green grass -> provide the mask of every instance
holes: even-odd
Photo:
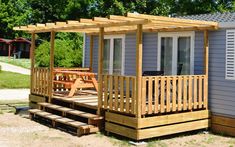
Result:
[[[30,63],[30,59],[15,59],[11,58],[9,61],[8,57],[2,56],[0,56],[0,62],[3,62],[18,66],[25,68],[30,69],[30,65],[31,67]]]
[[[28,75],[26,75],[15,73],[3,71],[1,71],[0,74],[0,89],[4,89],[9,88],[9,89],[20,88],[29,88],[30,86],[30,76]]]

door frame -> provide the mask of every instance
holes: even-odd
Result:
[[[109,58],[110,56],[109,70],[109,74],[113,74],[113,54],[114,52],[113,53],[114,49],[114,39],[121,38],[122,40],[122,59],[121,63],[122,61],[121,70],[121,75],[124,75],[125,67],[125,34],[121,34],[119,35],[104,35],[104,39],[110,39],[110,53]]]
[[[191,42],[190,47],[191,48],[190,53],[190,75],[193,75],[194,73],[194,56],[195,38],[195,32],[193,31],[189,31],[185,32],[159,32],[158,35],[158,40],[157,59],[157,70],[160,70],[161,68],[161,38],[164,37],[172,37],[173,39],[173,47],[172,60],[177,62],[173,62],[172,65],[172,70],[173,75],[177,75],[177,70],[178,52],[178,38],[181,37],[190,37]]]

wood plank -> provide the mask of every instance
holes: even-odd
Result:
[[[118,111],[118,102],[119,104],[118,99],[118,91],[119,85],[118,76],[114,76],[114,89],[115,93],[114,91],[115,98],[114,105],[114,110]]]
[[[209,118],[210,116],[210,112],[207,110],[203,110],[199,111],[191,112],[186,112],[173,114],[158,116],[146,117],[138,120],[138,124],[137,128],[146,128],[159,126],[166,125],[174,124],[179,123],[185,122],[192,121]]]
[[[105,28],[101,27],[99,29],[99,41],[98,56],[98,109],[97,113],[101,115],[100,110],[102,106],[103,91],[103,87],[102,82],[103,82],[102,78],[103,64],[103,56],[104,40],[104,29]]]
[[[146,98],[147,100],[146,93],[147,95],[146,90],[146,85],[147,87],[146,83],[147,81],[146,77],[142,77],[142,114],[145,114],[146,112]]]
[[[152,84],[153,80],[152,82],[152,77],[149,77],[148,80],[148,114],[152,114],[153,112],[152,107],[153,109],[152,101],[153,103],[152,98],[152,92],[153,94],[152,87],[153,89]]]
[[[137,138],[138,140],[142,139],[146,139],[149,138],[162,136],[167,135],[179,133],[189,131],[197,130],[199,129],[208,128],[210,123],[210,120],[206,119],[205,120],[201,120],[190,122],[183,123],[171,125],[159,127],[147,129],[142,129],[137,131]],[[118,127],[117,125],[116,127]]]
[[[176,110],[176,87],[177,89],[176,85],[177,87],[176,82],[176,78],[177,77],[173,76],[172,83],[172,111],[175,112]]]
[[[109,112],[105,112],[105,121],[108,121],[113,122],[119,124],[120,124],[134,128],[138,128],[138,123],[137,118],[128,116],[115,113]]]
[[[141,112],[142,108],[141,110],[141,101],[142,97],[141,99],[142,93],[141,95],[142,89],[141,91],[142,85],[141,87],[142,82],[141,84],[142,78],[142,51],[143,47],[142,40],[143,40],[142,36],[143,26],[142,24],[138,24],[137,26],[136,39],[136,95],[135,93],[136,101],[136,117],[140,118],[142,113]]]
[[[131,112],[132,114],[136,114],[135,109],[136,111],[135,106],[136,108],[135,102],[136,104],[136,79],[134,78],[132,78],[132,92],[131,105]]]
[[[235,125],[235,118],[223,116],[217,115],[212,115],[212,124],[223,125],[223,126],[234,127],[235,129],[234,123]]]
[[[188,85],[188,109],[191,110],[192,110],[192,85],[193,87],[192,82],[192,76],[189,76]]]
[[[125,110],[128,114],[130,111],[130,77],[125,77],[126,79],[125,78],[126,82],[126,105]]]
[[[177,106],[179,112],[180,111],[182,110],[182,77],[180,76],[178,76],[178,104],[177,102],[178,108]]]
[[[113,124],[114,123],[105,122],[105,131],[114,133],[120,135],[131,138],[132,139],[137,139],[137,131],[133,129],[119,125]]]
[[[110,76],[109,79],[109,109],[112,110],[113,110],[113,76]]]
[[[162,76],[161,79],[161,92],[160,90],[161,94],[161,97],[160,100],[161,98],[160,103],[160,112],[163,113],[165,112],[165,77]]]
[[[198,90],[197,86],[198,88],[197,82],[198,84],[198,80],[197,76],[194,76],[194,81],[193,79],[194,83],[194,92],[193,101],[194,105],[193,108],[196,109],[197,109],[197,105],[198,103],[197,104],[198,100],[197,102],[198,97],[197,92],[198,94]]]
[[[171,87],[170,83],[171,85],[170,81],[171,83],[170,78],[172,77],[167,77],[166,80],[166,112],[170,112],[170,108],[171,110],[170,105],[170,94],[171,92],[170,85]]]
[[[154,81],[155,87],[155,91],[154,95],[155,99],[154,104],[155,108],[154,109],[154,113],[158,113],[159,111],[159,78],[157,77],[155,77]]]
[[[199,76],[199,81],[198,85],[199,83],[198,88],[199,86],[198,90],[199,88],[198,97],[199,109],[203,108],[202,107],[202,78],[203,77]]]
[[[124,77],[122,76],[120,76],[120,111],[123,112],[124,112]]]
[[[29,101],[32,102],[40,103],[41,102],[46,102],[46,98],[41,96],[34,95],[30,94],[29,97]]]
[[[187,110],[187,105],[188,101],[187,103],[188,94],[187,96],[188,92],[188,88],[187,83],[188,79],[187,76],[183,76],[184,85],[183,83],[184,87],[183,92],[183,110]]]
[[[104,101],[103,105],[104,103],[104,108],[107,109],[108,93],[108,78],[106,74],[104,77]]]
[[[39,108],[38,104],[30,102],[29,103],[29,107],[34,109],[38,109]]]
[[[204,93],[203,100],[203,107],[207,109],[208,109],[208,76],[204,76],[204,81],[203,79],[204,83],[204,87],[203,85],[204,89],[204,90],[203,95]]]
[[[51,102],[51,99],[53,95],[53,80],[54,72],[53,74],[54,68],[54,48],[55,36],[55,32],[53,31],[51,31],[50,46],[50,74],[49,78],[50,76],[49,83],[49,102]]]

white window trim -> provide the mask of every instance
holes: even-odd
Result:
[[[191,37],[191,43],[190,60],[190,74],[193,75],[194,73],[194,55],[195,39],[195,32],[193,31],[190,31],[186,32],[159,32],[158,35],[158,47],[157,64],[157,70],[160,70],[161,63],[161,37],[173,37],[173,55],[172,59],[173,61],[177,61],[177,56],[178,58],[177,52],[178,43],[177,41],[178,37]],[[177,62],[173,62],[172,66],[173,72],[177,72],[176,67],[177,69]],[[176,75],[178,73],[173,73],[173,75]]]
[[[122,62],[121,71],[121,75],[124,75],[125,67],[125,34],[121,34],[119,35],[106,35],[105,34],[104,39],[110,39],[110,48],[111,46],[110,55],[110,59],[109,70],[109,74],[113,74],[113,50],[114,48],[113,43],[114,39],[119,38],[123,39],[122,40]]]
[[[229,77],[227,72],[228,64],[227,65],[228,60],[227,59],[228,53],[227,49],[228,51],[227,37],[228,32],[234,32],[235,34],[235,29],[228,29],[230,30],[226,30],[226,41],[225,45],[226,43],[225,54],[225,79],[228,80],[235,80],[235,72],[234,70],[233,77]],[[235,44],[234,46],[234,54],[235,56]],[[234,66],[235,66],[235,58],[234,56],[234,60],[233,63],[234,61]],[[234,45],[235,43],[235,36],[233,42],[234,40]],[[235,70],[235,67],[232,67],[234,68]]]

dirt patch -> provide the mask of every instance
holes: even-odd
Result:
[[[0,114],[0,146],[7,146],[11,147],[15,146],[30,147],[32,146],[37,147],[41,146],[48,147],[54,146],[59,147],[67,147],[92,146],[102,147],[107,146],[115,146],[109,139],[109,138],[104,136],[100,137],[100,135],[95,134],[79,137],[74,136],[70,134],[59,130],[53,129],[30,120],[27,118],[22,118],[21,116],[15,115],[11,113]]]
[[[88,135],[80,137],[74,136],[68,133],[42,125],[36,122],[30,120],[21,116],[10,113],[0,114],[0,147],[13,147],[17,146],[22,147],[32,147],[30,146],[39,147],[49,147],[53,146],[60,147],[85,147],[87,146],[96,147],[129,146],[133,146],[129,144],[129,140],[110,136],[106,136],[100,133]],[[160,139],[158,138],[146,141],[144,146],[151,147],[159,146],[162,147],[197,147],[212,147],[216,146],[223,147],[235,147],[235,138],[228,137],[201,132],[199,132],[192,134],[187,134],[175,136],[172,136],[168,138]]]

